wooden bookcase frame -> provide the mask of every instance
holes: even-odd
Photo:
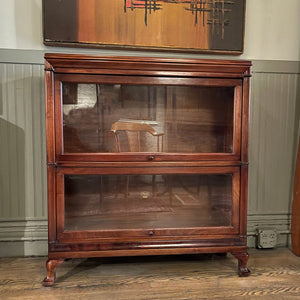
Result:
[[[251,62],[241,61],[179,59],[132,57],[104,57],[62,54],[45,54],[47,158],[48,186],[48,223],[49,227],[48,244],[47,276],[42,285],[51,286],[54,282],[56,266],[68,258],[119,256],[151,255],[231,252],[238,260],[238,271],[240,276],[248,276],[250,272],[247,267],[248,258],[246,233],[247,217],[248,146],[249,98],[249,87]],[[64,153],[63,145],[62,82],[79,83],[130,84],[184,86],[188,85],[210,87],[234,87],[233,138],[233,149],[232,153],[104,153]],[[230,226],[190,228],[162,228],[115,230],[79,230],[71,231],[65,230],[64,221],[64,175],[79,175],[174,174],[232,174],[232,220]]]

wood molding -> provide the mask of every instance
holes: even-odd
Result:
[[[284,232],[285,233],[290,232],[290,225],[291,215],[289,214],[284,213],[280,214],[264,214],[248,215],[247,230],[247,236],[255,234],[256,229],[260,227],[262,227],[275,228],[280,234],[280,232]]]
[[[34,220],[5,220],[0,221],[0,257],[10,256],[39,255],[47,255],[47,245],[48,235],[47,220]],[[285,247],[289,245],[290,229],[290,214],[284,214],[268,215],[248,215],[248,226],[247,231],[248,243],[248,247],[252,248],[255,247],[256,237],[256,228],[271,228],[276,229],[278,236],[278,246]]]
[[[295,255],[300,256],[300,146],[298,146],[298,151],[296,163],[296,167],[294,179],[293,199],[292,208],[291,230],[292,251]]]
[[[120,50],[88,49],[76,49],[60,47],[48,47],[48,49],[42,50],[9,49],[4,48],[0,49],[0,63],[30,64],[37,64],[44,65],[44,54],[47,52],[58,53],[56,52],[101,55],[127,55],[143,57],[143,56],[164,57],[178,57],[208,59],[216,58],[217,59],[232,59],[232,56],[220,55],[206,55],[178,53],[160,53],[145,51],[135,52],[137,51]],[[253,64],[252,73],[281,73],[300,74],[300,61],[274,60],[258,60],[252,59]]]
[[[48,236],[48,231],[47,220],[30,220],[28,221],[13,220],[9,221],[0,221],[0,242],[8,242],[31,241],[43,241],[47,242]]]
[[[300,61],[291,61],[271,60],[252,60],[253,64],[252,71],[254,73],[279,73],[296,74],[300,74]]]
[[[256,230],[260,228],[267,229],[272,229],[276,230],[277,234],[277,247],[286,247],[290,245],[290,225],[291,215],[286,213],[280,214],[264,214],[248,215],[247,230],[247,244],[250,249],[256,247]]]

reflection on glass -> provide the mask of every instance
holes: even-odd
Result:
[[[233,115],[234,87],[167,86],[119,85],[82,84],[63,83],[63,123],[64,153],[100,152],[104,153],[113,152],[132,152],[203,153],[231,153],[233,149]]]
[[[90,230],[123,229],[179,228],[196,227],[228,226],[232,225],[232,174],[212,175],[161,175],[150,175],[65,175],[65,230]]]

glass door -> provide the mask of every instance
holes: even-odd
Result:
[[[57,120],[63,120],[62,126],[57,131],[58,139],[57,149],[59,156],[67,156],[72,154],[72,158],[80,160],[80,155],[84,153],[96,154],[89,156],[89,160],[110,160],[109,155],[114,154],[114,160],[124,160],[125,154],[133,153],[140,154],[130,157],[136,159],[146,153],[156,153],[161,160],[178,159],[194,159],[222,157],[228,159],[237,159],[240,154],[239,138],[240,140],[241,88],[239,80],[229,80],[227,86],[225,79],[221,86],[213,83],[213,79],[202,82],[199,78],[199,84],[172,85],[130,84],[121,84],[103,83],[103,78],[101,83],[82,83],[62,81],[62,110]]]
[[[132,170],[132,175],[124,174],[121,169],[117,174],[106,174],[104,169],[79,171],[64,169],[59,173],[57,187],[58,205],[57,209],[63,213],[64,219],[58,220],[59,238],[74,237],[80,232],[80,237],[87,236],[92,232],[93,236],[104,237],[114,236],[113,232],[122,232],[122,236],[130,236],[133,229],[137,236],[146,236],[151,232],[156,235],[177,235],[193,228],[193,234],[209,234],[218,228],[218,233],[238,233],[238,220],[240,185],[239,167],[216,167],[212,168],[198,167],[187,173],[186,168],[178,168],[175,174],[171,174],[171,170],[165,169],[161,172],[144,171]]]

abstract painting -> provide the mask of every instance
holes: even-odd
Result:
[[[142,49],[159,50],[170,50],[190,52],[210,52],[239,54],[243,53],[243,45],[245,10],[245,0],[43,0],[44,43],[48,45],[66,45],[73,46]]]

